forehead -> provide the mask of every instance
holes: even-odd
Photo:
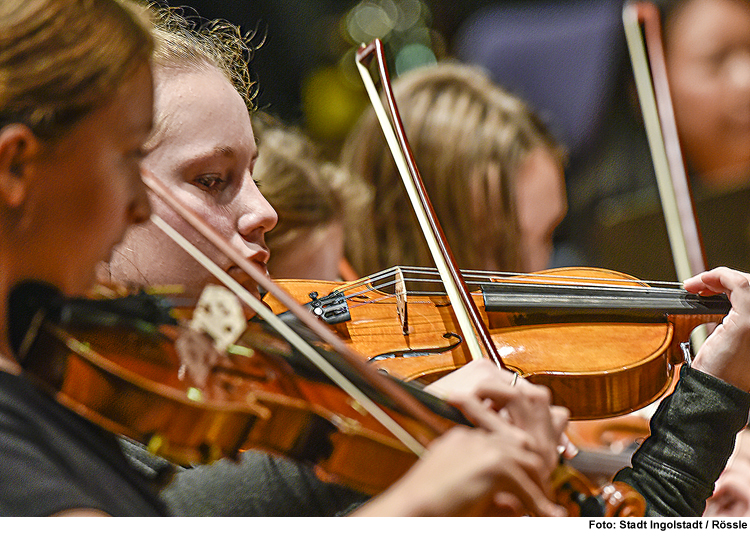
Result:
[[[670,43],[683,45],[691,47],[708,47],[714,42],[728,39],[735,35],[739,35],[745,37],[750,36],[750,3],[746,0],[690,0],[677,7],[667,21],[667,36]]]
[[[174,144],[185,145],[198,143],[202,140],[209,141],[216,147],[245,148],[255,150],[255,142],[248,110],[244,101],[227,77],[217,68],[207,65],[202,67],[180,68],[157,67],[154,72],[155,86],[155,113],[157,128],[152,138],[155,146]]]

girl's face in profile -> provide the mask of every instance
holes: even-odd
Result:
[[[96,267],[100,261],[108,259],[131,225],[148,219],[150,211],[146,190],[140,175],[139,165],[143,145],[152,127],[153,111],[153,87],[150,66],[146,62],[120,88],[110,100],[77,123],[70,131],[53,143],[43,144],[31,169],[35,180],[30,184],[24,209],[29,216],[28,228],[22,230],[21,238],[9,242],[27,255],[27,276],[51,283],[68,295],[80,295],[90,288],[94,280]]]
[[[555,229],[563,219],[567,211],[567,201],[562,163],[548,149],[538,148],[531,152],[521,164],[514,184],[519,228],[519,252],[522,270],[526,272],[540,271],[548,267],[553,252],[553,238]]]
[[[264,239],[264,234],[276,225],[277,214],[260,193],[252,175],[258,153],[247,107],[229,80],[216,68],[207,66],[200,69],[156,69],[156,112],[157,126],[154,142],[143,161],[143,167],[169,186],[175,196],[199,215],[249,260],[265,271],[269,255]],[[113,280],[150,285],[179,285],[190,295],[197,295],[213,277],[152,223],[148,223],[131,231],[110,265]],[[152,197],[152,205],[155,213],[174,227],[253,294],[258,296],[257,286],[249,277],[199,235],[158,198]]]

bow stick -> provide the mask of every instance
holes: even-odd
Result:
[[[298,303],[255,265],[249,262],[216,231],[176,198],[163,183],[150,172],[145,171],[141,173],[145,184],[160,198],[211,243],[228,257],[260,286],[273,295],[320,338],[340,354],[363,377],[374,387],[391,399],[404,413],[423,423],[436,435],[446,432],[448,425],[391,380],[377,372],[362,356],[352,350],[325,324]],[[423,437],[415,438],[330,364],[311,346],[258,299],[254,297],[237,282],[158,216],[152,215],[152,221],[232,291],[317,366],[333,381],[358,402],[408,448],[418,455],[422,455],[431,438]]]
[[[498,367],[506,369],[485,324],[460,272],[433,209],[411,151],[392,91],[382,43],[379,39],[375,39],[368,45],[362,45],[357,51],[356,62],[367,92],[401,176],[429,248],[447,292],[461,330],[467,342],[472,358],[477,359],[483,356],[482,345],[487,355]],[[391,115],[390,119],[384,108],[368,67],[374,57],[377,61],[377,65],[381,83]]]
[[[666,72],[658,8],[649,2],[630,2],[623,8],[623,21],[638,93],[660,193],[676,270],[681,281],[705,270],[706,266],[703,248],[683,159]]]
[[[683,281],[707,269],[706,259],[682,153],[667,76],[659,11],[655,5],[649,2],[627,2],[623,9],[623,22],[637,89],[653,162],[676,272],[679,280]],[[707,334],[702,331],[692,339],[699,346]]]

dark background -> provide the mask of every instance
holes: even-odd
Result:
[[[304,82],[327,67],[333,67],[340,63],[347,50],[355,48],[342,29],[346,14],[356,6],[366,3],[356,0],[159,0],[171,6],[192,8],[201,16],[208,19],[225,19],[239,26],[246,32],[256,32],[253,43],[258,43],[265,36],[263,43],[249,63],[259,83],[258,106],[293,124],[306,125],[309,121],[302,95]],[[522,0],[518,2],[505,2],[494,0],[422,0],[428,16],[424,22],[431,32],[433,48],[440,58],[451,54],[453,36],[462,23],[476,10],[492,4],[535,4],[534,0]],[[358,102],[349,114],[328,111],[329,119],[337,114],[343,117],[339,131],[328,127],[329,134],[319,134],[316,126],[307,127],[316,137],[336,139],[336,135],[359,110]],[[346,108],[348,98],[355,103],[361,99],[358,88],[354,97],[337,97],[338,108]],[[333,82],[323,79],[333,87]]]

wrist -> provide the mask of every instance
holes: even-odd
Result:
[[[411,495],[405,493],[399,489],[398,484],[394,486],[369,501],[352,513],[352,516],[371,517],[415,517],[430,516],[430,513],[426,506],[420,499],[418,494]]]

